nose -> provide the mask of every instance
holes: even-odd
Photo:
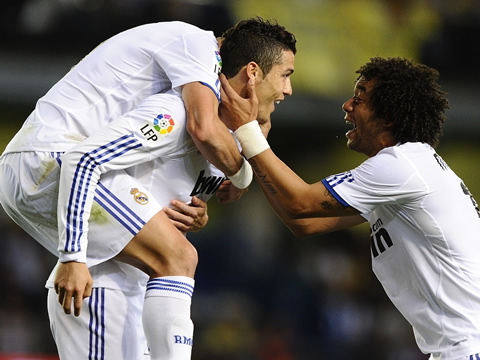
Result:
[[[287,80],[285,84],[284,91],[283,90],[284,95],[292,96],[293,90],[290,78],[287,78]]]
[[[345,102],[342,106],[342,110],[345,112],[349,112],[353,111],[353,98],[351,98]]]

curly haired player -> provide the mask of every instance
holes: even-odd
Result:
[[[353,96],[343,104],[346,122],[354,127],[346,133],[348,149],[367,155],[368,159],[352,170],[327,177],[313,184],[306,183],[291,170],[273,153],[254,118],[257,101],[251,83],[249,99],[242,99],[232,92],[222,77],[224,121],[235,133],[266,197],[276,212],[296,236],[304,236],[344,229],[368,221],[371,229],[371,250],[373,270],[393,303],[413,327],[417,343],[421,351],[430,355],[430,360],[474,360],[480,357],[480,209],[466,186],[434,149],[438,145],[448,103],[437,82],[438,72],[430,67],[402,58],[386,58],[376,57],[359,69]]]

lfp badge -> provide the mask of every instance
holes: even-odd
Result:
[[[173,118],[168,114],[160,114],[155,117],[153,124],[156,131],[157,130],[160,134],[164,135],[169,133],[172,131],[175,124]]]

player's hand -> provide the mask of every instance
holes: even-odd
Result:
[[[257,119],[258,111],[258,100],[255,91],[255,78],[251,78],[247,84],[247,98],[242,98],[230,85],[224,74],[220,74],[221,88],[221,99],[222,101],[219,108],[219,116],[228,128],[234,131],[240,126]]]
[[[74,311],[75,317],[80,315],[83,299],[90,296],[92,291],[93,280],[85,263],[76,262],[72,262],[60,263],[57,270],[54,284],[55,290],[58,295],[58,301],[63,306],[65,314],[71,314],[71,310],[72,300],[73,300]]]
[[[244,189],[238,189],[232,184],[230,180],[225,180],[218,189],[216,193],[216,197],[220,204],[225,204],[233,202],[238,200],[248,191],[248,187]]]
[[[176,227],[180,231],[184,233],[189,232],[196,232],[203,228],[208,222],[207,203],[195,196],[194,196],[191,203],[187,204],[178,200],[172,200],[171,203],[172,208],[166,207],[163,209],[165,213]]]

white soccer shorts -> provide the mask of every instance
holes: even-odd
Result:
[[[91,297],[84,299],[81,312],[79,317],[65,314],[54,289],[50,288],[48,294],[48,311],[52,333],[57,346],[59,356],[61,360],[109,359],[114,360],[146,360],[150,358],[148,354],[147,346],[143,331],[141,314],[144,300],[144,291],[130,293],[106,288],[93,288]]]
[[[0,162],[0,201],[6,212],[24,230],[48,250],[58,257],[58,238],[57,215],[58,182],[60,170],[58,154],[43,152],[22,152],[3,155]],[[103,262],[116,256],[136,234],[162,207],[140,183],[123,170],[109,172],[101,176],[99,185],[96,192],[89,222],[89,240],[87,254],[87,265],[91,266]],[[138,192],[148,197],[149,201],[145,203],[138,200]],[[132,189],[139,189],[137,193],[132,193]]]

